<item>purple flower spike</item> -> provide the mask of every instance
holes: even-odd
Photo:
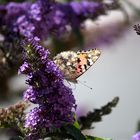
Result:
[[[114,2],[117,0],[112,0],[112,3],[106,5],[104,1],[97,1],[95,2],[86,0],[80,1],[73,1],[64,3],[55,1],[53,0],[38,0],[32,3],[28,2],[19,3],[11,2],[6,5],[4,5],[0,6],[0,18],[2,22],[0,23],[3,23],[13,31],[20,34],[20,35],[28,38],[32,38],[36,36],[42,40],[46,39],[46,38],[52,34],[54,35],[54,33],[59,37],[63,36],[63,35],[68,32],[72,30],[70,29],[80,28],[83,24],[84,21],[89,18],[94,20],[95,19],[101,15],[103,15],[107,13],[107,11],[113,9],[113,4],[117,6],[117,2]]]
[[[17,18],[16,25],[17,29],[20,33],[22,35],[29,38],[32,37],[36,36],[41,39],[43,39],[47,38],[50,34],[55,33],[59,37],[61,36],[72,28],[79,28],[85,20],[89,18],[93,19],[97,18],[100,14],[105,14],[105,10],[103,5],[102,3],[86,1],[77,2],[61,3],[49,0],[38,0],[38,1],[32,4],[25,14],[22,15]]]
[[[33,109],[27,114],[25,122],[25,128],[29,128],[30,132],[28,133],[27,134],[27,139],[34,138],[32,137],[37,136],[38,139],[41,138],[41,135],[43,132],[48,133],[51,131],[51,133],[54,129],[58,129],[64,125],[70,123],[68,124],[73,124],[75,120],[74,117],[74,111],[76,108],[75,100],[73,95],[72,94],[72,90],[68,87],[64,85],[64,78],[61,72],[54,62],[49,59],[48,60],[49,51],[44,49],[38,42],[37,40],[33,39],[29,40],[31,41],[25,41],[24,46],[23,44],[24,52],[24,56],[25,60],[24,64],[20,67],[20,71],[21,73],[28,74],[28,78],[26,82],[29,86],[29,87],[24,93],[24,99],[38,105],[39,106]]]

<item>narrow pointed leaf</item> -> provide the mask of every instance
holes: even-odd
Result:
[[[66,133],[70,134],[74,139],[75,140],[86,140],[85,136],[82,134],[80,130],[73,125],[68,125],[63,128],[68,132]]]

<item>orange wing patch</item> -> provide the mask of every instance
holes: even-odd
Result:
[[[69,51],[63,52],[54,57],[54,61],[60,69],[65,77],[66,79],[67,80],[73,82],[77,82],[77,80],[76,79],[85,72],[96,62],[99,57],[101,53],[98,49],[92,49],[94,50],[84,51],[78,52],[76,53],[72,51]]]

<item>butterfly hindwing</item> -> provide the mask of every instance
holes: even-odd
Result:
[[[63,74],[66,79],[67,80],[73,82],[77,82],[77,80],[76,79],[89,69],[97,60],[99,57],[101,53],[98,49],[92,49],[94,50],[84,51],[80,51],[76,53],[77,52],[70,51],[62,52],[54,57],[54,61],[60,69],[61,70]]]

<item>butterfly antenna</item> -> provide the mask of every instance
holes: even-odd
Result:
[[[71,86],[70,82],[67,80],[66,80],[69,85],[70,86]]]
[[[84,80],[84,83],[78,80],[78,82],[85,86],[91,90],[94,89],[85,84],[86,82]]]
[[[70,82],[66,80],[70,87],[71,87],[71,83]],[[74,84],[75,86],[75,87],[71,89],[74,90],[76,89],[76,84]]]
[[[74,82],[74,89],[73,90],[77,89],[76,88],[76,84]]]

